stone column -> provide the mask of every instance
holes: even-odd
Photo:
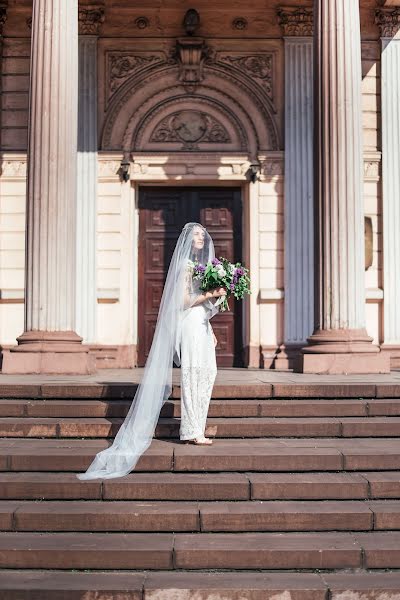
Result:
[[[362,130],[361,111],[361,54],[359,0],[314,0],[315,35],[314,148],[316,241],[315,245],[316,285],[315,323],[313,335],[309,339],[309,346],[303,349],[303,371],[311,373],[373,373],[389,371],[389,360],[372,342],[365,329],[364,234]]]
[[[382,180],[383,204],[382,208],[383,218],[383,270],[384,292],[384,343],[381,348],[386,351],[390,351],[392,367],[400,368],[400,314],[399,310],[400,292],[400,115],[400,79],[399,75],[400,65],[400,7],[388,9],[377,9],[376,14],[376,21],[380,28],[382,48],[381,64],[382,124]]]
[[[76,237],[78,258],[76,272],[76,330],[83,338],[85,343],[96,343],[97,296],[96,291],[96,230],[97,208],[97,159],[98,144],[97,121],[97,43],[100,26],[104,20],[104,9],[100,6],[91,8],[79,8],[79,84],[78,119],[77,190],[77,233]]]
[[[27,210],[25,331],[18,339],[18,347],[3,356],[3,371],[10,373],[87,373],[93,370],[88,349],[82,345],[82,339],[75,332],[76,236],[76,176],[78,85],[78,0],[34,0],[33,6],[30,95]]]
[[[301,356],[301,349],[313,331],[314,317],[314,304],[313,203],[313,13],[309,8],[283,8],[278,9],[279,20],[283,30],[285,50],[285,176],[284,240],[285,256],[284,272],[285,276],[284,292],[284,343],[281,347],[275,362],[275,369],[297,368]]]

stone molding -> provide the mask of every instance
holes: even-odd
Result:
[[[283,31],[284,36],[309,37],[313,37],[313,11],[311,8],[301,7],[279,7],[277,11],[279,23]]]
[[[98,36],[100,33],[101,27],[105,20],[104,7],[97,5],[90,5],[86,7],[79,7],[78,23],[79,27],[79,35],[93,35]]]
[[[395,37],[400,30],[400,7],[396,7],[392,8],[380,8],[376,9],[375,14],[375,24],[379,26],[381,37],[384,38],[390,38]]]
[[[130,176],[132,181],[172,181],[176,180],[183,181],[215,180],[228,181],[247,181],[247,174],[250,164],[247,154],[241,153],[233,153],[227,156],[226,152],[205,153],[199,152],[194,153],[188,152],[180,152],[171,156],[172,154],[157,152],[149,153],[132,153],[131,160]],[[99,177],[104,180],[117,178],[116,171],[120,165],[121,153],[100,152],[99,157]]]

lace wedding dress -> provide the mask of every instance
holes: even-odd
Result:
[[[205,429],[208,410],[213,387],[217,371],[215,349],[212,328],[209,322],[209,314],[203,303],[188,309],[182,324],[181,353],[181,417],[180,440],[189,440],[201,437],[205,434]]]

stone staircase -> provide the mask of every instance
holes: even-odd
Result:
[[[400,596],[400,390],[395,386],[285,386],[216,386],[209,414],[208,433],[216,438],[212,448],[179,444],[179,390],[175,387],[172,399],[164,405],[154,441],[133,472],[122,479],[79,481],[74,472],[85,470],[96,452],[108,446],[130,406],[134,386],[71,385],[0,387],[0,600],[82,600],[162,600],[397,600]]]

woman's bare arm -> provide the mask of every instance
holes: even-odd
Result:
[[[194,306],[199,305],[203,303],[207,300],[221,296],[226,295],[227,291],[223,288],[217,288],[213,290],[205,292],[199,295],[196,299],[191,306]]]

